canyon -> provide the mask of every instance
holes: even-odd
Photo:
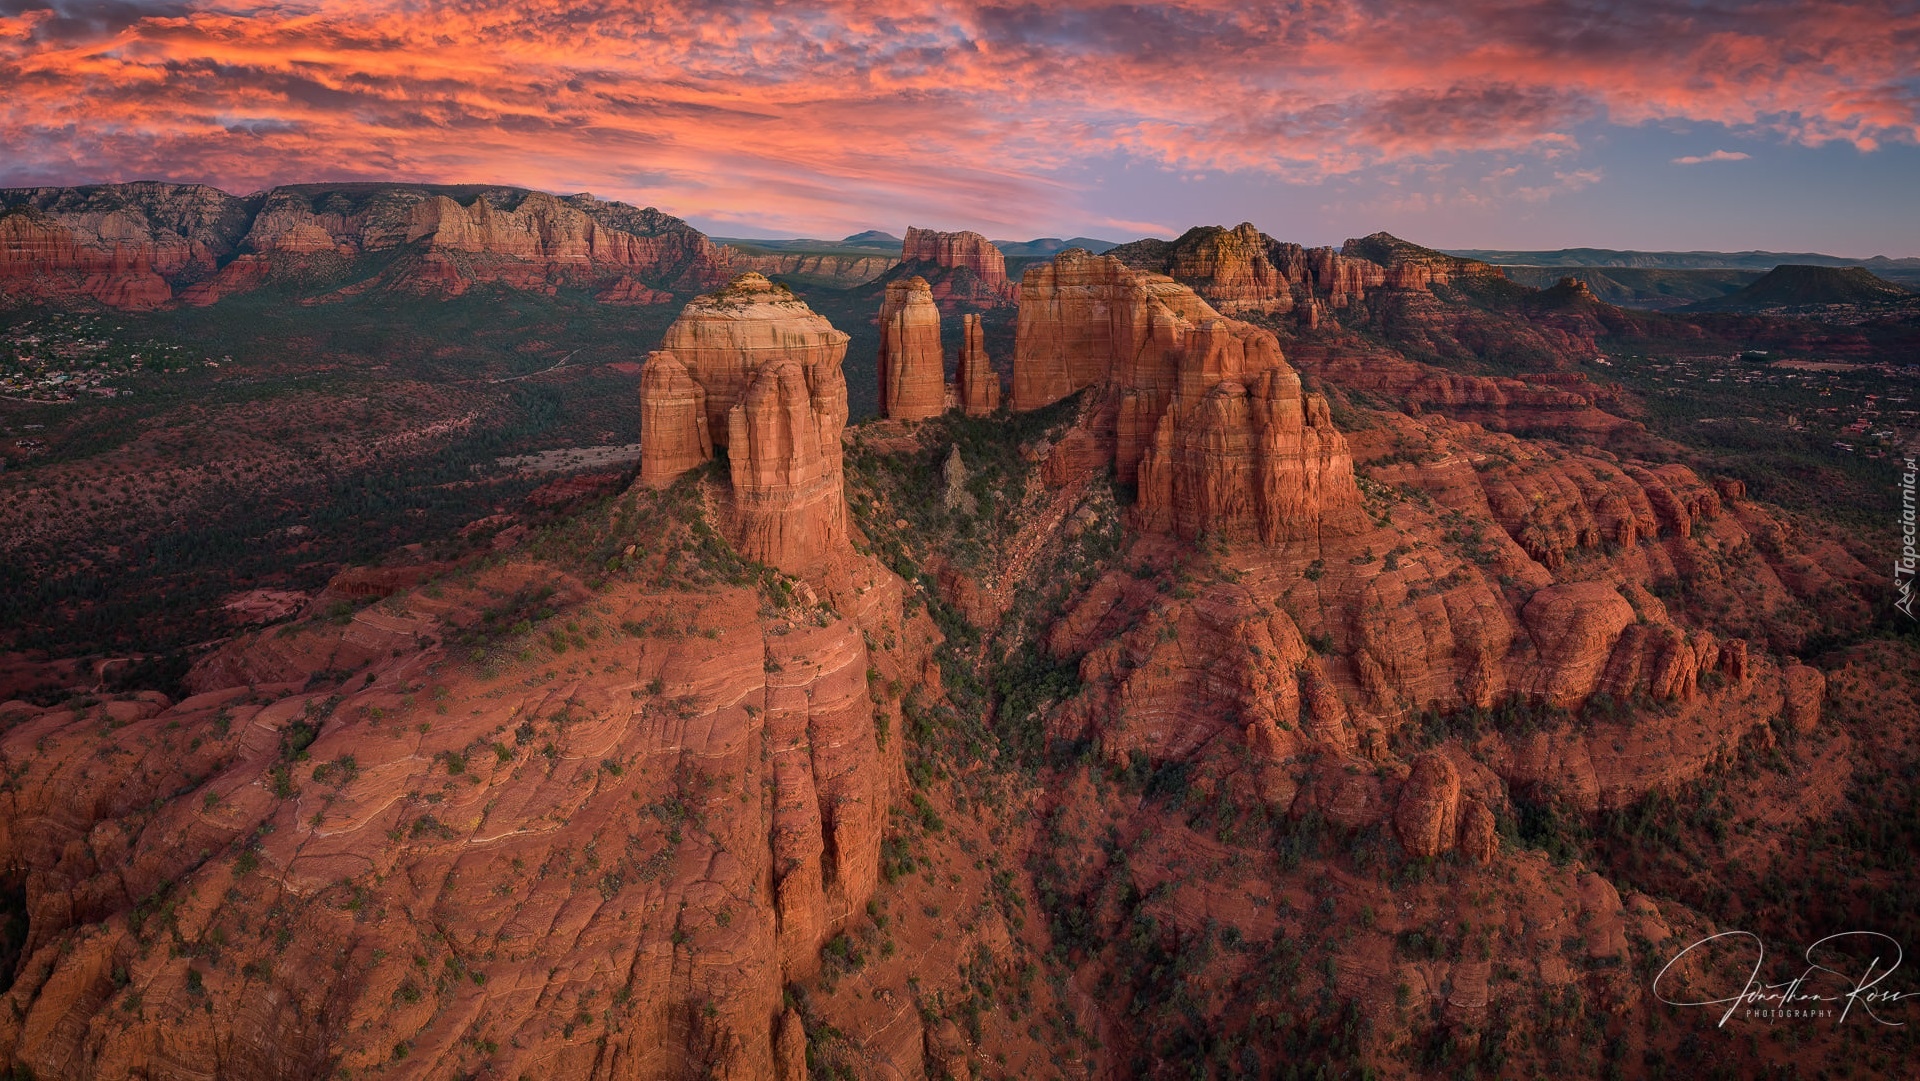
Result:
[[[1920,698],[1916,645],[1886,628],[1875,549],[1843,520],[1762,499],[1738,455],[1675,441],[1642,394],[1590,360],[1620,342],[1716,340],[1727,328],[1610,307],[1576,283],[1534,291],[1489,267],[1376,233],[1333,249],[1281,244],[1248,224],[1029,261],[1017,284],[980,234],[907,230],[901,257],[877,273],[748,261],[657,211],[507,189],[297,186],[239,199],[209,189],[136,185],[4,193],[0,286],[20,299],[214,318],[255,290],[287,287],[324,315],[384,297],[425,305],[567,301],[566,319],[613,319],[590,377],[561,328],[535,325],[518,396],[572,379],[638,432],[631,464],[507,487],[443,535],[384,545],[307,592],[257,592],[246,623],[198,637],[165,687],[114,682],[133,660],[13,657],[0,671],[0,1061],[42,1078],[363,1077],[745,1078],[1252,1075],[1650,1074],[1715,1038],[1714,1022],[1658,1003],[1645,978],[1681,946],[1729,925],[1799,934],[1815,916],[1909,929],[1871,898],[1914,883],[1899,859]],[[1725,1068],[1904,1061],[1905,1036],[1808,1029],[1799,1043],[1714,1043]],[[37,537],[83,532],[52,495],[31,503]],[[477,416],[492,385],[463,372],[443,393]],[[1806,863],[1815,844],[1861,870],[1851,886]],[[479,483],[466,465],[429,475],[436,493]],[[850,385],[877,391],[876,418],[851,416]]]

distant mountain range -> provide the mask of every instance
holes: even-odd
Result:
[[[868,230],[837,240],[801,238],[771,239],[711,237],[714,242],[745,251],[816,254],[820,255],[888,252],[898,255],[904,238],[879,230]],[[1118,246],[1118,242],[1082,237],[1068,239],[1044,238],[1025,241],[995,240],[994,244],[1008,258],[1048,258],[1066,248],[1077,247],[1099,254]]]
[[[1878,255],[1867,259],[1841,257],[1815,253],[1783,253],[1754,250],[1739,252],[1694,251],[1660,252],[1590,248],[1570,248],[1548,251],[1525,251],[1478,249],[1446,250],[1448,254],[1500,265],[1556,267],[1654,268],[1659,269],[1740,269],[1765,271],[1784,264],[1836,267],[1860,266],[1881,274],[1890,271],[1920,271],[1920,258],[1890,258]]]

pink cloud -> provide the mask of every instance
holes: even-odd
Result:
[[[1540,0],[1418,0],[1381,10],[1360,0],[1320,0],[1289,7],[1210,0],[1132,6],[1078,1],[982,7],[934,0],[703,3],[669,0],[633,8],[559,0],[469,0],[441,5],[356,0],[233,11],[190,0],[163,6],[125,4],[111,21],[68,20],[45,8],[0,17],[0,183],[164,177],[249,189],[291,180],[373,178],[509,182],[655,203],[674,212],[781,228],[937,220],[1019,229],[1075,210],[1086,194],[1058,179],[1085,157],[1118,152],[1186,172],[1246,171],[1298,182],[1467,153],[1494,152],[1549,161],[1572,156],[1581,126],[1677,120],[1710,122],[1785,141],[1873,146],[1920,140],[1920,10],[1894,0],[1743,1],[1684,10],[1642,0],[1591,10]],[[1578,187],[1582,170],[1563,167],[1560,188]]]
[[[1672,159],[1672,164],[1691,165],[1707,163],[1749,160],[1750,155],[1744,152],[1738,152],[1723,150],[1717,150],[1705,155],[1691,155],[1683,156]]]

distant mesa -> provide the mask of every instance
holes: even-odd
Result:
[[[995,305],[1015,302],[1018,297],[1018,286],[1008,280],[1004,254],[981,234],[972,231],[946,232],[909,227],[901,247],[901,264],[890,274],[895,278],[919,276],[927,279],[934,299],[943,304]]]
[[[684,222],[650,208],[506,187],[384,184],[292,185],[241,198],[203,185],[140,184],[0,190],[0,289],[42,299],[86,298],[114,307],[137,309],[180,303],[205,305],[283,277],[331,280],[339,295],[376,291],[452,296],[485,282],[549,294],[564,286],[589,287],[612,303],[657,303],[668,291],[706,288],[726,279],[725,253]],[[375,254],[384,259],[364,266],[359,260]]]
[[[1079,236],[1064,240],[1057,238],[1043,238],[1027,241],[994,241],[995,245],[1009,258],[1048,258],[1068,248],[1080,248],[1094,254],[1103,254],[1119,246],[1118,242]]]
[[[1722,297],[1693,304],[1683,310],[1702,312],[1733,311],[1755,312],[1836,305],[1866,308],[1882,308],[1899,306],[1920,300],[1920,296],[1904,287],[1879,277],[1862,267],[1836,267],[1786,264],[1776,267],[1746,287]]]
[[[863,231],[844,238],[841,243],[852,246],[869,246],[878,248],[893,249],[899,248],[903,241],[901,237],[877,229]]]

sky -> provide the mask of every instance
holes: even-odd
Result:
[[[1920,257],[1920,0],[1412,0],[957,3],[930,0],[674,0],[319,0],[274,5],[231,0],[0,0],[0,186],[163,180],[210,183],[240,194],[282,183],[349,180],[510,184],[656,206],[716,235],[837,237],[868,228],[973,228],[996,238],[1173,236],[1190,225],[1253,222],[1273,236],[1316,245],[1383,229],[1431,247],[1775,250]]]

